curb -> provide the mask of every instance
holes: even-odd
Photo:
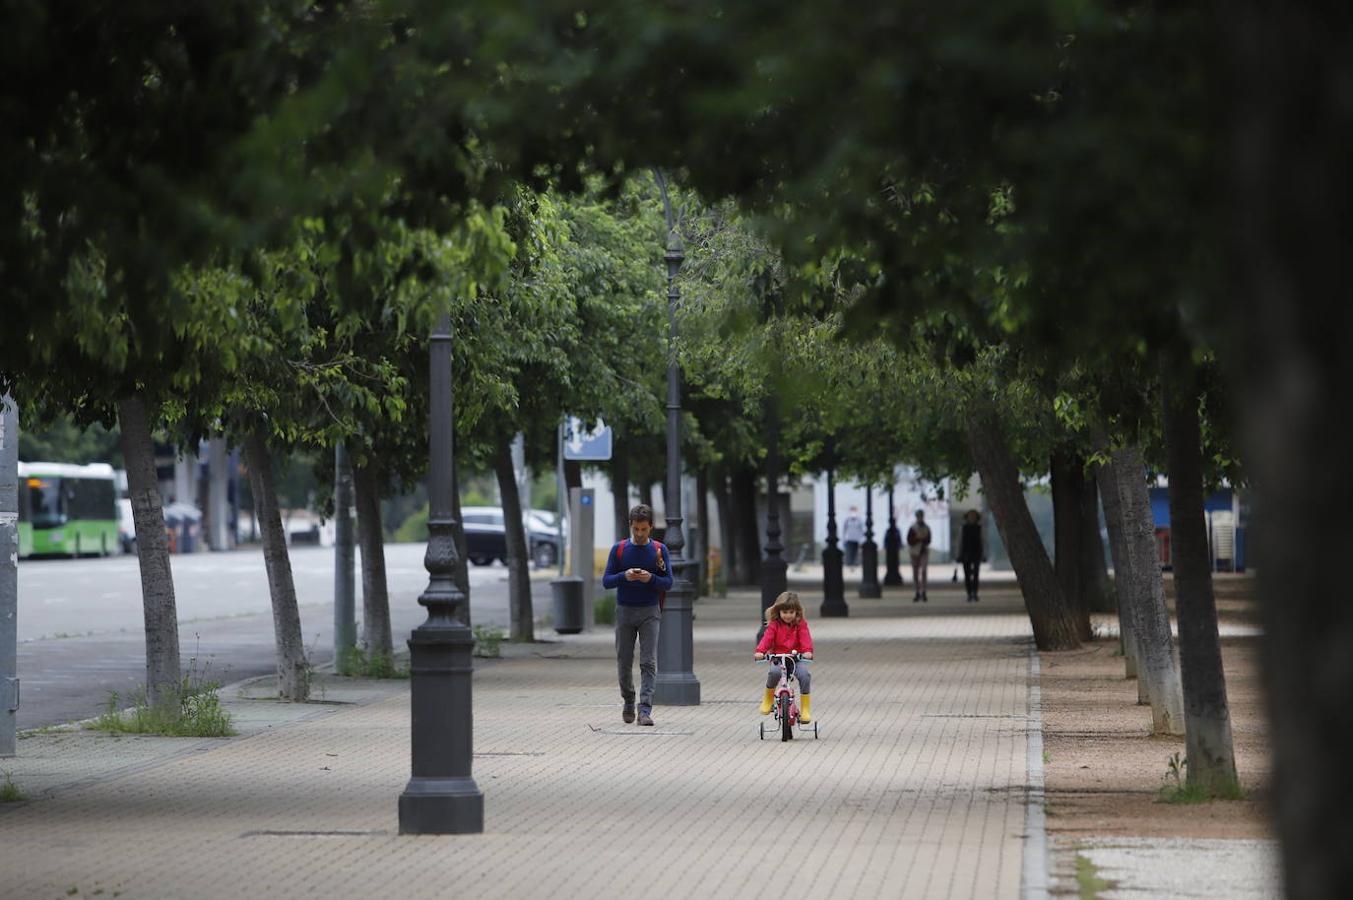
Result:
[[[1025,834],[1020,895],[1025,900],[1048,900],[1050,887],[1049,862],[1044,805],[1045,796],[1044,783],[1043,743],[1041,714],[1040,663],[1037,646],[1030,642],[1027,730],[1027,774],[1028,792],[1025,821]]]

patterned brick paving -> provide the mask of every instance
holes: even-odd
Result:
[[[757,599],[746,593],[698,604],[696,669],[705,702],[698,708],[657,708],[657,728],[641,729],[621,723],[609,635],[583,636],[511,651],[515,658],[482,665],[475,676],[476,779],[486,796],[486,834],[461,837],[399,837],[396,803],[408,775],[408,683],[367,691],[362,703],[309,708],[301,717],[230,740],[168,743],[156,758],[96,759],[112,744],[96,735],[43,735],[21,742],[19,758],[0,762],[21,788],[41,770],[80,773],[32,802],[0,807],[0,896],[64,898],[73,886],[81,896],[168,897],[627,897],[744,897],[764,891],[822,897],[1012,898],[1019,895],[1025,809],[1028,625],[1011,590],[994,591],[979,610],[938,589],[928,607],[916,608],[901,594],[878,601],[851,601],[851,619],[810,619],[818,647],[814,700],[822,738],[758,741],[756,708],[764,670],[750,659]],[[325,696],[344,696],[336,683]]]

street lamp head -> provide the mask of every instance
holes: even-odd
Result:
[[[674,236],[669,243],[664,256],[667,267],[669,279],[675,279],[684,261],[684,253],[681,245],[679,239]]]

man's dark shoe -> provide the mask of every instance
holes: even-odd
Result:
[[[638,725],[643,726],[653,726],[654,722],[651,716],[651,712],[649,709],[641,707],[638,714]]]
[[[635,722],[635,706],[631,703],[627,703],[623,705],[622,714],[623,721],[627,724]]]

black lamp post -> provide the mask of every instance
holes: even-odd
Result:
[[[412,776],[399,800],[399,829],[401,834],[458,834],[483,832],[483,796],[472,776],[472,633],[466,622],[468,599],[453,579],[458,555],[452,531],[455,524],[452,501],[452,412],[451,325],[449,313],[441,315],[430,339],[430,409],[429,540],[424,562],[431,581],[418,600],[428,611],[428,619],[413,632],[408,642],[411,654],[411,694]]]
[[[676,231],[665,179],[661,171],[655,170],[654,174],[662,196],[668,234],[665,260],[667,268],[669,327],[667,384],[667,472],[664,499],[667,526],[663,540],[670,553],[673,584],[666,596],[661,619],[658,653],[658,671],[655,682],[654,704],[677,706],[700,705],[700,684],[693,671],[693,606],[694,594],[691,577],[698,564],[683,557],[684,539],[681,527],[680,389],[676,347],[676,310],[680,295],[675,279],[684,261],[684,254],[679,236]]]
[[[904,582],[900,567],[901,535],[896,523],[894,497],[894,486],[890,484],[888,491],[889,517],[889,525],[884,538],[886,561],[886,570],[883,584],[887,586],[901,586]]]
[[[767,517],[765,557],[761,567],[761,600],[758,633],[758,641],[767,625],[765,615],[780,594],[787,590],[787,563],[783,556],[784,547],[780,539],[779,495],[778,486],[780,464],[778,446],[779,431],[778,412],[773,392],[767,404],[768,421],[766,474],[767,482]]]
[[[835,511],[834,490],[834,468],[828,467],[827,472],[828,485],[827,490],[828,518],[827,523],[827,543],[822,555],[824,572],[823,581],[824,599],[819,613],[824,617],[846,617],[850,613],[844,597],[844,584],[842,568],[843,554],[838,545]]]
[[[865,541],[861,547],[862,559],[862,571],[859,597],[866,599],[874,599],[881,598],[882,592],[878,577],[878,548],[873,538],[872,495],[872,485],[866,485],[866,494]]]

